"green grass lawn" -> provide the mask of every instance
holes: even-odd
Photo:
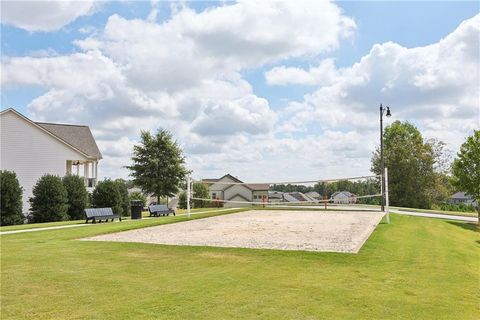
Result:
[[[19,225],[5,226],[0,227],[0,232],[17,230],[32,229],[48,227],[68,225],[79,224],[84,224],[86,219],[81,219],[83,220],[63,221],[40,223],[23,224]],[[226,209],[224,208],[196,208],[191,210],[192,213],[207,211],[213,211],[221,209]],[[186,213],[186,209],[176,209],[176,214],[182,214]],[[149,217],[149,211],[145,211],[141,213],[143,217]],[[131,217],[122,217],[122,219],[129,220]]]
[[[480,291],[480,238],[477,226],[458,222],[396,215],[392,214],[392,224],[380,224],[358,254],[346,254],[159,245],[79,241],[75,239],[99,234],[185,220],[185,216],[96,225],[87,227],[7,235],[1,236],[1,319],[463,319],[478,319]],[[195,214],[194,219],[224,213]]]

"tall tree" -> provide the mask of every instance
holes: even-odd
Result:
[[[452,167],[453,178],[452,181],[453,185],[457,188],[457,190],[465,192],[476,200],[477,206],[477,210],[479,219],[478,223],[480,224],[480,130],[475,130],[472,136],[468,137],[465,143],[462,144]]]
[[[39,179],[33,188],[32,192],[33,196],[29,200],[31,207],[31,217],[29,218],[29,222],[39,223],[40,222],[51,222],[55,221],[68,220],[67,210],[68,208],[68,195],[60,177],[54,175],[46,174]]]
[[[127,185],[126,181],[122,179],[119,178],[114,181],[121,196],[121,201],[122,213],[120,213],[124,216],[126,216],[130,215],[130,210],[131,210],[130,206],[130,202]]]
[[[180,186],[186,177],[187,171],[185,168],[185,159],[181,149],[176,142],[172,139],[172,135],[168,131],[160,129],[154,136],[149,131],[141,131],[141,142],[134,146],[132,159],[133,165],[126,167],[131,170],[131,174],[134,184],[140,187],[145,194],[152,194],[157,197],[158,204],[160,201],[160,197],[170,197],[177,193]]]
[[[68,209],[67,213],[70,220],[78,220],[83,219],[84,215],[84,210],[88,203],[88,193],[85,187],[84,180],[83,178],[75,175],[67,175],[61,179],[67,192],[68,205]]]
[[[384,149],[385,163],[388,170],[390,203],[397,206],[421,208],[429,208],[432,202],[431,191],[434,186],[434,173],[435,155],[431,144],[425,143],[421,134],[415,126],[407,122],[396,121],[385,129],[384,136]],[[380,163],[380,153],[378,149],[374,152],[372,159],[372,166],[371,170],[376,174],[381,174]]]
[[[107,180],[100,181],[95,188],[91,196],[92,206],[96,208],[111,207],[115,214],[123,215],[123,202],[122,195],[120,191],[116,182],[109,179],[105,179]]]
[[[24,221],[24,217],[22,213],[22,196],[23,190],[19,183],[15,172],[7,171],[0,170],[0,224],[1,226],[18,224],[22,224]]]
[[[206,184],[200,183],[197,183],[193,184],[193,197],[195,198],[199,198],[208,199],[209,197],[209,190]],[[202,200],[193,200],[193,207],[196,208],[202,208],[206,206],[209,202],[210,201]]]

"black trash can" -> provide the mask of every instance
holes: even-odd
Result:
[[[143,202],[140,200],[132,200],[131,203],[131,219],[141,219],[142,217],[143,206]]]

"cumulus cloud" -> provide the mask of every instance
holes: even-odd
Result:
[[[47,92],[29,103],[29,115],[35,119],[89,124],[106,155],[102,168],[112,174],[112,166],[128,165],[128,156],[120,151],[128,150],[129,141],[136,138],[140,129],[152,130],[161,127],[173,132],[186,151],[195,157],[215,155],[226,160],[235,157],[250,159],[240,147],[250,145],[262,137],[272,136],[277,116],[266,99],[256,95],[249,83],[242,78],[241,71],[290,58],[313,56],[336,49],[342,39],[350,36],[355,29],[354,21],[342,13],[338,6],[332,3],[307,1],[301,3],[240,1],[206,9],[198,12],[183,5],[172,5],[172,17],[157,23],[155,4],[148,19],[128,19],[116,14],[109,17],[103,30],[98,29],[75,42],[79,52],[61,56],[41,57],[6,57],[2,63],[2,87],[30,85],[42,86]],[[260,152],[249,152],[250,157],[260,157]]]
[[[1,17],[2,23],[14,26],[31,32],[42,31],[46,32],[55,31],[72,22],[79,17],[93,13],[98,5],[93,2],[95,1],[83,0],[81,1],[2,1],[1,5],[2,9]]]
[[[293,84],[302,85],[313,85],[324,86],[333,84],[341,75],[341,71],[336,68],[333,59],[326,59],[321,61],[318,66],[311,67],[307,70],[295,67],[289,67],[281,66],[275,67],[265,73],[265,79],[269,85],[289,85]]]
[[[438,43],[418,48],[406,48],[392,42],[375,45],[367,55],[350,67],[337,68],[333,59],[325,59],[305,69],[278,65],[288,60],[289,64],[296,59],[317,61],[319,55],[331,52],[356,29],[354,21],[344,15],[335,4],[323,1],[291,2],[263,2],[241,1],[197,12],[189,7],[173,5],[172,16],[159,23],[155,18],[154,6],[149,19],[127,19],[119,15],[111,15],[103,28],[75,41],[78,52],[65,55],[34,57],[5,57],[2,61],[2,88],[31,85],[44,87],[46,92],[32,100],[29,106],[29,117],[39,120],[89,124],[105,156],[100,165],[101,176],[126,176],[122,167],[129,164],[130,152],[140,130],[155,130],[160,127],[171,131],[186,152],[189,168],[202,177],[217,176],[228,172],[250,180],[329,177],[369,173],[371,153],[378,141],[378,106],[380,102],[390,104],[396,118],[409,119],[422,127],[425,135],[445,139],[453,150],[472,127],[478,126],[478,53],[479,16],[467,21]],[[265,66],[275,66],[264,75],[270,85],[309,85],[318,87],[299,101],[292,101],[282,110],[273,110],[268,100],[259,96],[242,75],[245,71]]]
[[[376,130],[378,125],[378,105],[382,102],[391,106],[395,118],[413,122],[423,130],[427,136],[445,139],[455,151],[466,135],[474,129],[479,127],[480,102],[478,89],[480,84],[479,50],[480,14],[465,21],[455,30],[437,43],[422,47],[406,48],[392,42],[374,45],[370,52],[349,68],[325,72],[338,75],[333,83],[322,86],[312,93],[305,96],[303,101],[292,102],[284,111],[282,127],[294,131],[305,131],[313,122],[325,129],[340,128],[352,130],[369,131]],[[277,68],[267,73],[267,78],[271,77],[281,84],[292,83],[308,83],[305,79],[313,79],[315,69],[303,70],[295,80],[295,72],[290,72],[290,81],[287,76],[280,77],[278,70],[287,72],[289,68],[281,69]]]

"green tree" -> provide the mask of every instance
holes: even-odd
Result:
[[[444,203],[453,192],[452,184],[450,182],[451,158],[451,152],[448,150],[446,150],[446,144],[443,142],[436,139],[430,139],[426,142],[431,146],[432,150],[434,159],[434,165],[433,186],[428,192],[430,198],[433,205],[439,205]]]
[[[457,189],[457,190],[465,192],[476,200],[477,205],[476,209],[477,209],[479,219],[478,223],[480,224],[480,130],[474,130],[473,135],[467,138],[467,140],[462,144],[456,158],[453,163],[452,170],[453,175],[452,179],[452,183]]]
[[[182,151],[169,132],[165,130],[159,130],[154,136],[149,131],[141,131],[141,142],[134,147],[132,159],[133,165],[126,167],[131,170],[131,174],[134,184],[140,187],[145,194],[152,194],[157,197],[158,204],[160,201],[160,197],[170,197],[177,193],[179,187],[185,179],[187,172],[184,165],[185,161]]]
[[[133,192],[129,195],[129,199],[132,200],[138,200],[142,201],[144,207],[145,207],[147,203],[147,199],[145,195],[143,193],[136,191],[134,192]]]
[[[178,207],[182,209],[186,209],[187,207],[187,195],[185,191],[182,191],[179,196],[179,198]]]
[[[85,187],[84,180],[83,178],[75,175],[66,175],[62,180],[64,186],[67,192],[68,204],[67,214],[68,214],[70,220],[78,220],[84,218],[84,210],[88,203],[88,193]]]
[[[127,185],[125,180],[121,179],[117,179],[114,181],[116,185],[121,196],[121,201],[122,213],[120,213],[124,216],[126,216],[130,215],[130,204],[128,190]]]
[[[22,213],[22,195],[23,191],[20,185],[16,176],[15,172],[7,171],[0,170],[0,225],[3,226],[8,225],[23,224],[24,220],[24,217]]]
[[[385,129],[384,136],[384,147],[385,165],[388,169],[390,203],[396,206],[420,208],[429,208],[432,203],[431,191],[434,186],[435,170],[434,172],[435,156],[434,151],[431,144],[425,143],[421,134],[417,128],[408,122],[396,121]],[[371,170],[376,174],[381,174],[380,163],[380,153],[378,148],[374,153],[372,159],[372,166]]]
[[[108,207],[112,208],[113,212],[120,215],[123,213],[122,202],[122,197],[116,182],[109,179],[99,182],[93,192],[91,199],[93,207],[98,208]]]
[[[33,196],[29,199],[31,206],[31,222],[37,223],[40,222],[48,222],[66,220],[68,219],[67,211],[68,207],[68,200],[67,191],[64,186],[60,177],[54,175],[46,174],[38,180],[32,191]]]
[[[208,199],[209,197],[209,191],[208,186],[202,183],[194,183],[193,186],[193,197],[195,198],[199,198]],[[211,202],[204,200],[193,200],[193,207],[198,208],[202,208],[209,204]]]

